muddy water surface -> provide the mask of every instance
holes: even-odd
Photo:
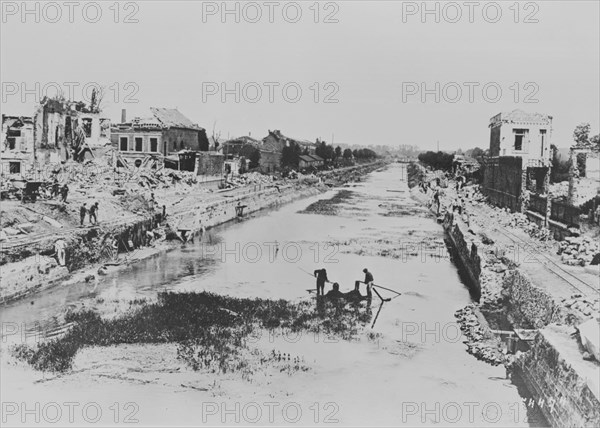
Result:
[[[344,188],[346,196],[321,213],[315,202],[335,196],[339,189],[209,230],[203,237],[179,249],[113,272],[93,283],[58,287],[2,309],[1,321],[54,326],[66,308],[93,305],[97,301],[151,298],[160,290],[204,290],[240,297],[311,299],[307,289],[314,288],[313,270],[325,267],[330,280],[339,283],[342,291],[350,291],[366,266],[373,273],[376,283],[403,294],[381,305],[376,295],[369,309],[373,320],[354,342],[315,337],[260,336],[255,344],[264,351],[274,350],[302,358],[310,369],[306,372],[241,381],[233,375],[220,378],[196,373],[175,365],[174,347],[132,345],[84,351],[77,357],[75,373],[34,384],[41,377],[24,368],[12,369],[2,378],[3,393],[9,385],[11,398],[36,396],[86,399],[123,402],[135,401],[138,406],[137,418],[143,425],[168,424],[288,424],[292,425],[335,424],[349,425],[535,426],[546,424],[528,405],[526,391],[506,379],[504,367],[493,367],[468,355],[453,314],[471,301],[467,287],[462,283],[444,245],[442,227],[410,197],[403,166],[397,164]],[[393,293],[380,289],[383,298],[394,297]]]

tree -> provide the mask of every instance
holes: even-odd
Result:
[[[285,168],[285,167],[298,168],[299,162],[299,157],[301,153],[301,147],[293,142],[290,142],[289,146],[283,148],[280,162],[282,167]]]
[[[317,156],[319,156],[325,160],[325,161],[332,160],[335,156],[335,152],[333,146],[329,145],[324,141],[321,141],[321,143],[317,145],[315,152]]]
[[[338,158],[342,156],[342,150],[340,146],[337,146],[335,150],[335,157]]]
[[[343,151],[343,158],[346,159],[351,159],[353,157],[353,153],[351,149],[348,148]]]
[[[255,147],[253,151],[250,155],[249,160],[250,160],[249,164],[249,168],[251,169],[258,168],[260,165],[261,154],[259,149]]]
[[[600,150],[600,135],[598,134],[592,137],[591,137],[589,141],[590,141],[591,148],[596,150]]]
[[[427,151],[429,152],[422,153],[418,155],[418,160],[426,164],[437,170],[444,170],[448,171],[451,170],[453,161],[454,159],[454,155],[443,152],[439,152]]]
[[[573,136],[574,141],[576,146],[580,147],[585,148],[589,147],[590,143],[589,137],[590,129],[591,128],[589,123],[582,123],[577,125],[574,131]]]
[[[559,158],[558,148],[553,144],[551,144],[552,160],[551,176],[550,178],[552,183],[555,183],[568,180],[569,176],[570,161],[567,159],[563,160]]]

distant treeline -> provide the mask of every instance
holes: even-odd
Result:
[[[438,152],[428,151],[420,154],[418,156],[419,161],[437,170],[442,170],[449,171],[451,170],[454,157],[455,155],[439,151]]]
[[[322,158],[326,165],[334,164],[338,164],[343,160],[350,163],[352,159],[373,159],[378,157],[377,153],[373,150],[365,148],[352,150],[348,148],[344,150],[339,146],[335,147],[322,141],[316,146],[315,154]],[[282,153],[280,162],[282,167],[298,168],[300,156],[310,154],[307,148],[304,149],[299,145],[291,141],[288,146],[284,147]]]

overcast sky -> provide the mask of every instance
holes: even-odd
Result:
[[[261,1],[240,9],[238,24],[234,14],[221,16],[221,2],[167,1],[144,1],[121,3],[116,24],[113,2],[100,2],[102,15],[95,24],[95,8],[88,6],[85,20],[82,13],[84,1],[74,11],[72,24],[66,5],[59,20],[54,8],[40,9],[39,24],[34,13],[23,18],[20,2],[4,2],[1,29],[1,78],[3,85],[2,114],[31,115],[36,101],[31,94],[23,99],[22,82],[30,89],[55,81],[67,91],[66,82],[97,82],[106,87],[104,115],[118,122],[121,108],[127,108],[129,117],[147,115],[148,106],[175,107],[211,134],[214,122],[222,137],[245,135],[263,138],[269,129],[279,129],[285,134],[312,140],[318,137],[340,144],[415,144],[425,149],[446,149],[489,146],[488,120],[498,112],[519,108],[554,116],[553,142],[559,146],[571,145],[573,128],[580,122],[591,122],[594,135],[599,129],[600,60],[599,1],[551,1],[521,2],[517,9],[510,0],[498,2],[502,15],[496,19],[497,8],[484,1],[473,6],[471,24],[468,7],[461,1],[445,7],[439,2],[440,23],[434,14],[421,16],[421,2],[357,1],[320,2],[298,2],[302,15],[295,24],[297,7],[286,2],[275,2],[272,24],[268,5]],[[222,82],[232,91],[222,103],[220,88]],[[423,83],[431,92],[423,102],[420,91]],[[235,82],[240,83],[239,102],[235,100]],[[435,82],[439,82],[439,102],[435,102]],[[81,99],[81,86],[74,91],[76,99]],[[252,23],[259,9],[263,17]],[[269,101],[269,85],[273,90],[273,102]],[[127,16],[138,23],[123,23]],[[298,87],[303,93],[293,102]]]

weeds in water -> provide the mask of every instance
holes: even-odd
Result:
[[[178,293],[167,292],[159,294],[158,302],[146,304],[131,310],[123,316],[111,319],[103,319],[95,312],[88,310],[66,313],[65,321],[73,326],[62,337],[41,343],[34,347],[23,344],[12,348],[12,355],[20,360],[26,361],[37,370],[62,372],[71,368],[73,360],[78,350],[86,346],[106,346],[139,343],[178,343],[178,358],[195,370],[205,369],[219,373],[242,372],[243,376],[249,378],[256,368],[249,365],[248,358],[247,338],[257,329],[299,332],[304,331],[321,333],[350,340],[358,333],[358,324],[366,325],[370,322],[371,314],[355,303],[347,305],[343,302],[319,301],[316,308],[313,302],[292,303],[285,300],[244,299],[222,296],[210,293]],[[304,370],[304,366],[293,360],[285,370],[289,372]]]
[[[313,213],[325,215],[336,215],[339,213],[339,209],[338,205],[352,198],[354,192],[347,190],[339,190],[332,198],[319,200],[311,204],[299,213]]]

